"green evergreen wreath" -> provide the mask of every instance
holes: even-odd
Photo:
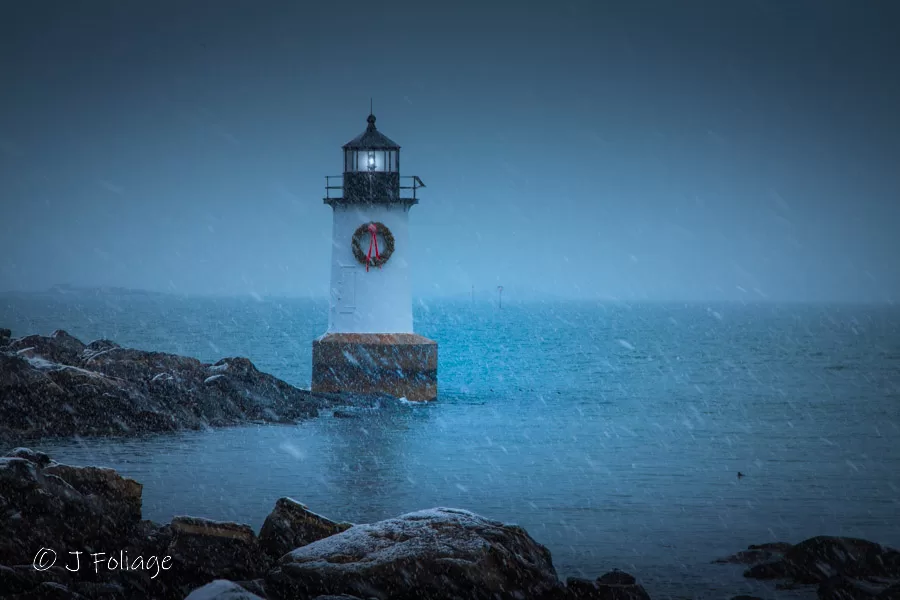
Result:
[[[361,224],[354,233],[352,239],[352,249],[354,256],[361,264],[376,267],[380,267],[389,260],[395,248],[395,240],[390,230],[381,221]],[[367,257],[367,252],[363,251],[360,239],[365,238],[371,239],[371,235],[369,229],[370,225],[376,226],[376,234],[381,236],[385,243],[384,249],[379,248],[379,254],[377,258],[373,254],[370,260]]]

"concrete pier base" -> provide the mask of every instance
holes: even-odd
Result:
[[[437,342],[415,334],[382,334],[332,333],[323,336],[313,342],[312,392],[325,392],[385,393],[413,401],[428,401],[437,398]]]

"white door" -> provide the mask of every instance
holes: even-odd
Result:
[[[337,306],[340,313],[346,314],[355,312],[356,308],[356,304],[355,300],[356,294],[356,289],[355,280],[357,269],[355,266],[343,266],[341,269],[341,278],[338,291]]]

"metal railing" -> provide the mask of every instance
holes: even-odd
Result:
[[[325,176],[326,182],[326,199],[337,198],[341,196],[340,192],[337,196],[331,196],[331,190],[343,190],[343,175],[338,175],[336,176]],[[340,183],[337,185],[333,185],[332,182],[334,179]]]
[[[412,190],[412,199],[416,200],[416,190],[426,187],[422,180],[418,176],[413,175],[413,176],[400,176],[401,183],[400,188],[402,190],[407,189]],[[412,185],[406,186],[402,185],[404,180],[412,179]]]
[[[343,191],[343,175],[336,175],[334,176],[325,176],[326,182],[326,199],[340,198]],[[412,190],[412,194],[411,199],[417,199],[416,194],[418,189],[426,187],[424,183],[418,176],[413,175],[411,176],[400,176],[400,190]],[[335,197],[331,195],[333,190],[338,190],[338,193]],[[402,185],[409,182],[412,185]]]

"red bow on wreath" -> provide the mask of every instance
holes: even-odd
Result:
[[[376,224],[372,223],[368,225],[368,231],[370,232],[371,236],[370,244],[366,259],[366,271],[368,272],[371,261],[372,253],[374,247],[375,257],[376,261],[380,259],[377,238],[377,229]]]

